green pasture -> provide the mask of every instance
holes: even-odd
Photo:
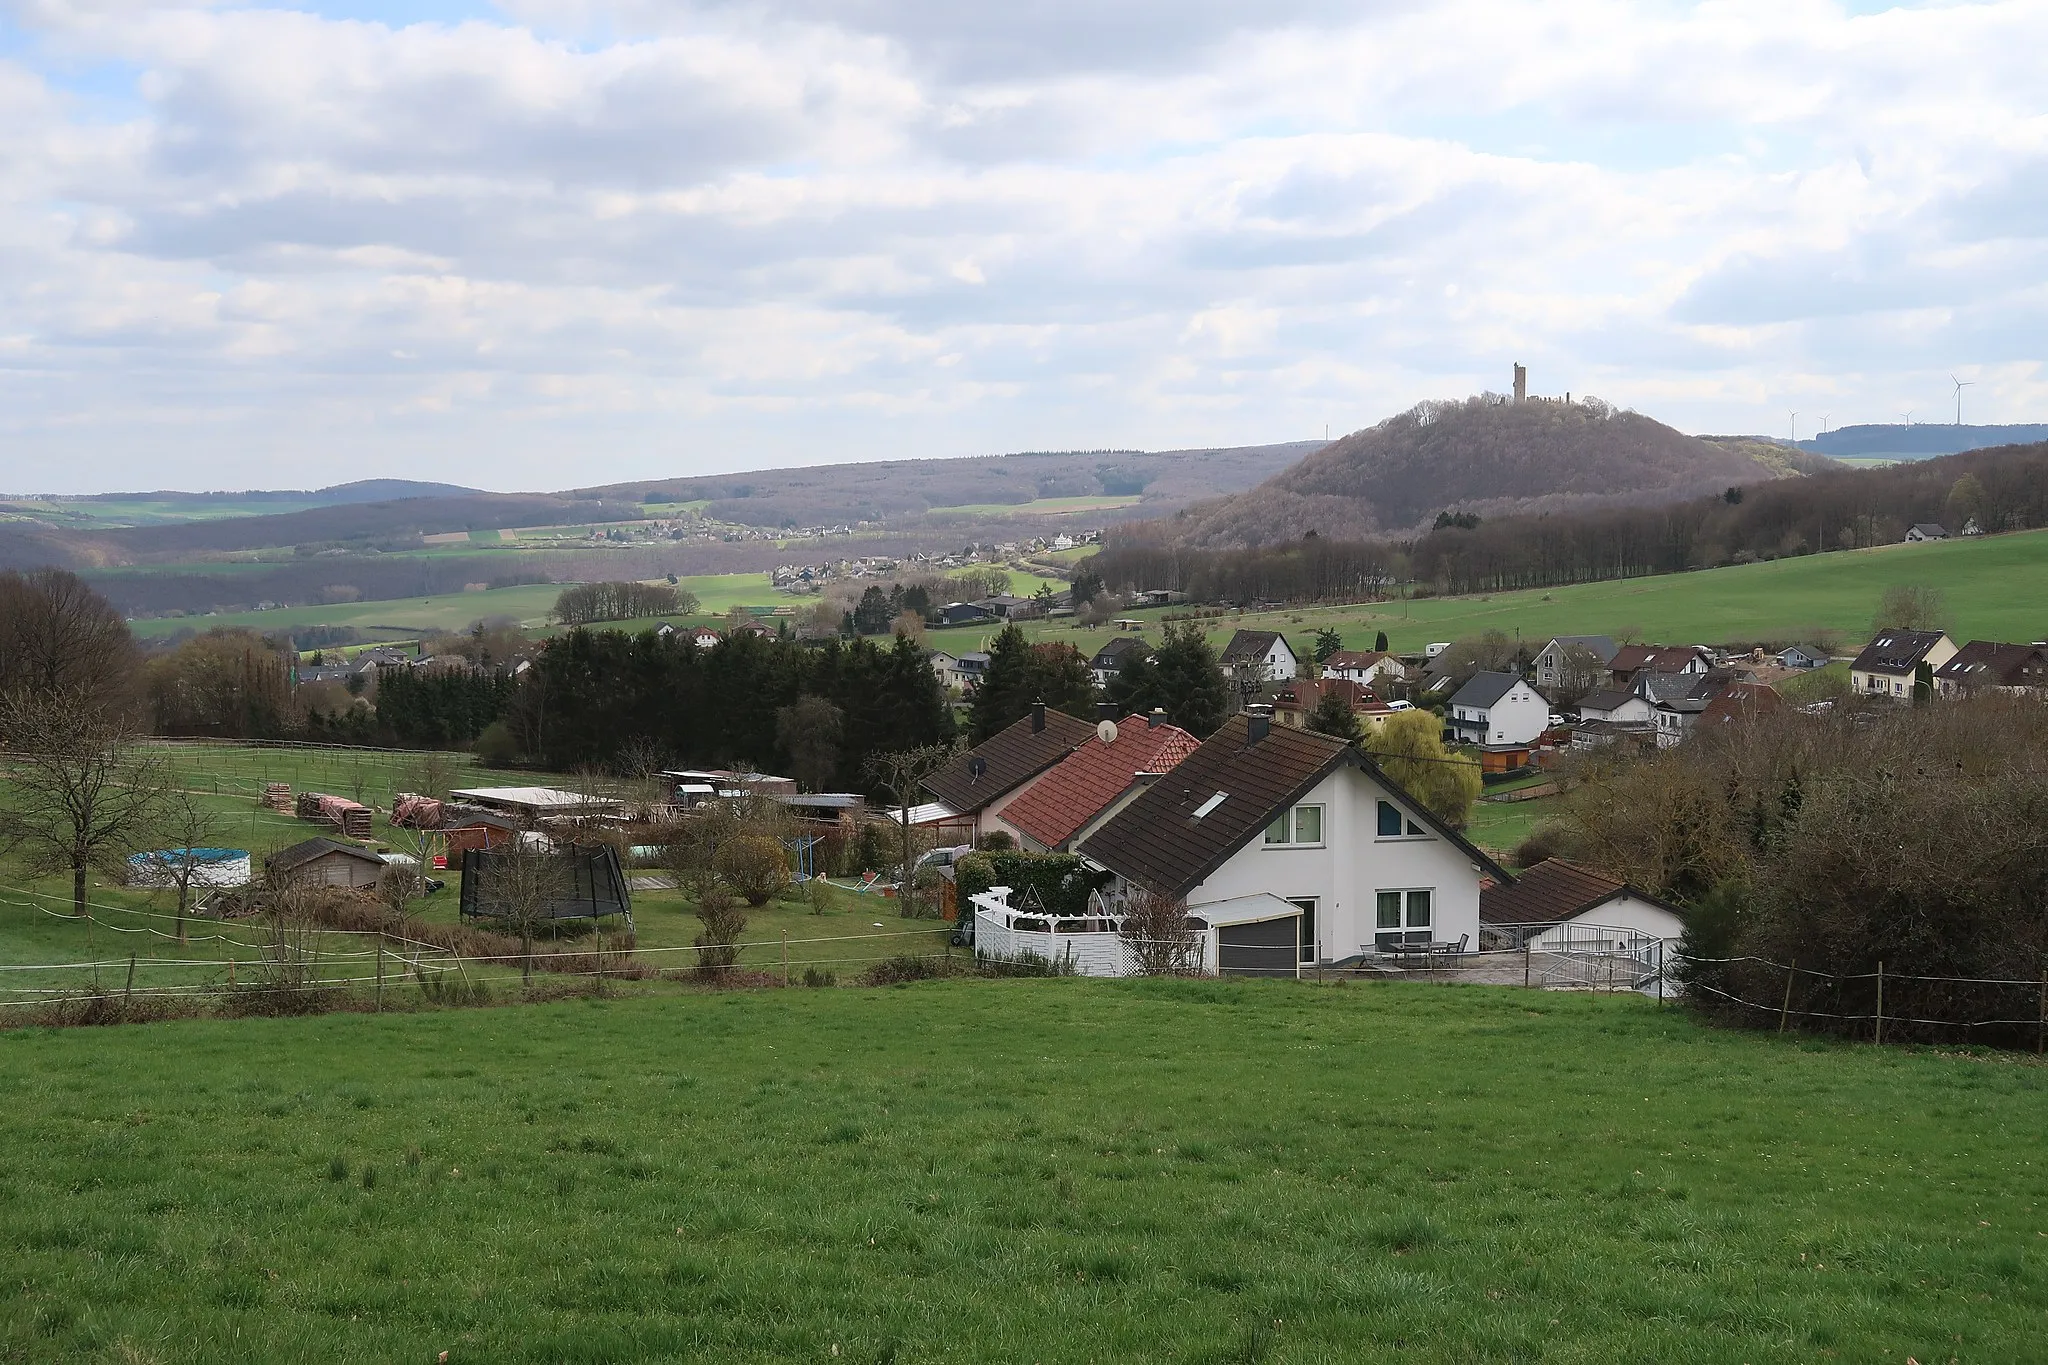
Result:
[[[428,633],[462,630],[479,619],[510,617],[529,627],[542,626],[565,585],[550,583],[414,598],[131,621],[131,629],[141,638],[168,635],[182,629],[241,627],[267,632],[306,626],[352,626],[380,639],[412,639]],[[774,590],[766,573],[684,576],[677,586],[697,594],[705,613],[721,614],[736,605],[764,605],[792,600]]]
[[[963,980],[890,989],[686,992],[506,1008],[1,1033],[0,1349],[19,1360],[360,1362],[911,1361],[1482,1362],[2023,1361],[2037,1356],[2048,1299],[2048,1171],[2039,1160],[2048,1072],[2032,1060],[1890,1050],[1710,1030],[1645,1000],[1422,985]]]
[[[1204,622],[1211,640],[1224,642],[1236,628],[1281,630],[1303,651],[1320,627],[1336,628],[1349,648],[1371,648],[1376,631],[1385,631],[1397,652],[1499,630],[1537,645],[1558,634],[1610,634],[1671,643],[1794,642],[1827,631],[1852,648],[1867,638],[1882,590],[1893,584],[1927,585],[1943,592],[1954,638],[2029,641],[2048,637],[2048,530],[1821,554],[1696,572],[1511,592],[1229,615]],[[1115,633],[1057,620],[1032,627],[1033,633],[1092,651]],[[1174,608],[1130,611],[1126,615],[1152,621]]]

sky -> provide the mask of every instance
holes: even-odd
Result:
[[[16,492],[303,487],[383,476],[532,490],[792,464],[1026,450],[1224,446],[1342,435],[1424,400],[1506,388],[1519,360],[1538,394],[1593,394],[1692,431],[1812,435],[1826,423],[1953,420],[1957,378],[1968,422],[2048,421],[2048,0],[1882,7],[1797,0],[1415,0],[761,0],[332,0],[296,8],[90,0],[0,0],[0,489]]]

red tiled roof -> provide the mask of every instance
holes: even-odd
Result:
[[[1200,746],[1190,733],[1167,723],[1149,727],[1144,716],[1134,714],[1119,721],[1117,740],[1108,744],[1093,736],[1004,809],[1001,817],[1049,849],[1057,849],[1129,787],[1138,773],[1166,773]]]
[[[925,782],[925,789],[933,796],[964,814],[975,812],[1045,771],[1093,736],[1092,724],[1047,708],[1039,728],[1034,729],[1034,715],[1028,714],[966,753],[961,754]]]

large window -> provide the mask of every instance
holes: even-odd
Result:
[[[1288,847],[1321,846],[1324,840],[1323,825],[1324,808],[1320,805],[1303,805],[1294,807],[1278,816],[1266,829],[1264,841],[1268,847]]]
[[[1429,889],[1379,890],[1376,899],[1376,943],[1383,949],[1406,943],[1429,942],[1433,937],[1433,890]]]

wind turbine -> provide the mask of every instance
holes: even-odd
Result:
[[[1962,389],[1973,385],[1975,381],[1960,381],[1951,373],[1951,380],[1955,387],[1956,407],[1956,416],[1955,425],[1962,426]]]
[[[1913,410],[1906,410],[1900,414],[1905,424],[1912,425],[1912,420]]]
[[[1821,425],[1821,434],[1824,435],[1830,430],[1831,413],[1826,413],[1823,417]]]
[[[1796,423],[1798,413],[1796,410],[1790,412],[1791,439],[1795,446],[1797,442]]]

